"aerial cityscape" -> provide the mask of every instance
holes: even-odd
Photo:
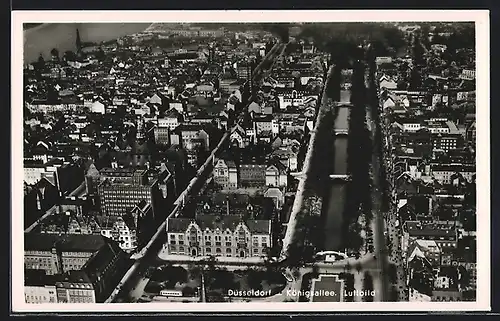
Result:
[[[476,301],[477,278],[476,221],[476,34],[474,22],[416,22],[248,23],[24,23],[23,153],[24,161],[24,300],[29,304],[52,303],[343,302],[421,302]]]

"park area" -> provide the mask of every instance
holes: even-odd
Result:
[[[194,269],[189,271],[180,266],[164,265],[162,266],[150,268],[147,273],[149,280],[144,289],[145,295],[158,295],[161,290],[177,290],[182,292],[183,296],[188,297],[199,296],[199,288],[201,285],[201,277],[199,269]]]
[[[229,271],[224,268],[217,268],[205,271],[205,282],[207,294],[207,301],[212,302],[221,302],[226,301],[229,291],[259,291],[268,292],[269,296],[279,293],[285,288],[286,281],[283,275],[278,271],[270,269],[248,269],[232,271]],[[252,298],[250,294],[247,298]]]

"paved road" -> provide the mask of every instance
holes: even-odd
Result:
[[[401,253],[402,249],[399,240],[399,232],[396,226],[396,217],[390,208],[388,213],[383,213],[381,209],[382,191],[379,189],[381,185],[381,178],[380,171],[384,155],[379,155],[378,148],[379,144],[384,142],[375,140],[376,136],[375,131],[382,131],[382,124],[377,124],[373,119],[370,108],[367,108],[367,121],[371,130],[371,138],[374,146],[373,151],[373,166],[374,194],[372,198],[374,201],[373,207],[375,220],[373,220],[376,225],[374,229],[375,233],[375,247],[380,257],[384,257],[385,266],[383,270],[384,276],[388,275],[387,263],[395,263],[397,271],[397,281],[396,285],[398,290],[398,301],[408,301],[407,289],[404,270],[404,265]],[[385,292],[388,294],[390,279],[386,277],[384,283],[386,287]],[[387,245],[384,232],[386,232],[389,239]],[[385,137],[383,131],[381,137]],[[390,246],[391,250],[387,247]]]
[[[399,296],[399,301],[408,301],[408,291],[406,279],[405,266],[405,261],[403,260],[402,249],[400,239],[399,228],[395,226],[397,220],[396,215],[392,214],[388,216],[387,233],[390,241],[392,245],[392,249],[390,259],[391,263],[395,264],[397,268],[397,285]]]
[[[133,287],[129,293],[129,295],[132,301],[136,301],[138,299],[144,294],[144,290],[150,279],[148,278],[141,278],[137,285],[134,287]]]
[[[339,274],[344,272],[354,274],[354,289],[361,291],[363,290],[364,273],[369,272],[373,277],[374,289],[378,289],[375,286],[381,282],[377,275],[378,269],[373,258],[368,255],[368,256],[359,260],[351,260],[351,262],[358,261],[364,266],[359,272],[352,265],[350,270],[347,269],[345,261],[333,263],[319,263],[315,264],[318,268],[317,270],[318,274]],[[299,268],[297,278],[292,277],[294,274],[291,268],[286,268],[284,274],[286,274],[288,279],[293,279],[292,281],[288,281],[282,292],[273,296],[266,298],[261,298],[253,299],[250,301],[275,302],[282,302],[289,301],[298,302],[299,298],[298,292],[301,290],[303,278],[305,274],[313,272],[312,264],[307,266]],[[375,301],[379,300],[379,291],[375,290]],[[363,299],[359,296],[355,296],[355,302],[361,302]]]

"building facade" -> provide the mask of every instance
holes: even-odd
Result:
[[[167,222],[167,243],[163,246],[169,254],[196,256],[207,256],[211,255],[215,256],[234,257],[244,258],[249,257],[258,257],[266,255],[268,248],[272,247],[271,228],[271,220],[249,220],[245,221],[235,215],[223,216],[205,215],[195,219],[179,218],[170,218]]]
[[[34,304],[51,303],[58,303],[57,298],[56,291],[55,280],[52,275],[48,275],[42,270],[25,269],[25,276],[24,286],[25,302],[28,303]]]
[[[170,129],[167,127],[155,127],[153,130],[154,135],[156,143],[162,145],[168,145],[170,142]]]
[[[25,297],[25,302],[33,304],[52,303],[56,303],[58,302],[56,293],[56,289],[55,285],[25,285],[24,289]]]
[[[141,201],[145,201],[151,204],[155,204],[154,198],[158,193],[158,184],[156,179],[152,179],[148,177],[147,170],[114,169],[114,171],[107,171],[108,176],[102,180],[98,187],[98,191],[101,213],[102,215],[117,216],[121,216],[125,214]]]
[[[241,187],[261,187],[266,185],[266,165],[254,164],[241,164],[239,170],[239,181]]]
[[[112,239],[118,243],[123,251],[129,252],[137,248],[137,231],[133,216],[131,214],[127,214],[123,216],[111,216],[99,217],[100,225],[100,232],[102,236]]]
[[[275,187],[286,187],[287,185],[287,177],[286,173],[282,169],[278,168],[280,166],[271,165],[266,168],[266,177],[265,175],[266,182],[266,186]]]
[[[238,188],[238,179],[237,175],[238,175],[236,166],[234,161],[226,161],[222,159],[218,159],[214,167],[213,173],[214,183],[219,186],[226,189],[229,188]]]
[[[71,277],[66,280],[56,283],[57,293],[57,297],[58,303],[97,303],[95,295],[94,287],[92,283],[89,279],[85,278],[86,279],[76,277],[73,273]]]

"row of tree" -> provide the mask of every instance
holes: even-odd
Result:
[[[307,263],[313,262],[315,256],[322,244],[324,232],[324,225],[320,216],[310,215],[310,209],[305,205],[297,217],[296,229],[293,240],[291,242],[288,249],[288,255],[286,263],[288,267],[298,267],[303,266]]]
[[[343,218],[343,229],[347,235],[343,239],[345,247],[355,251],[360,251],[363,241],[360,234],[362,226],[358,223],[360,215],[365,215],[366,226],[370,226],[371,214],[371,188],[370,167],[372,151],[370,136],[366,122],[366,106],[365,68],[362,62],[355,62],[353,70],[351,93],[351,102],[353,106],[350,111],[349,126],[349,139],[347,151],[348,163],[348,171],[351,175],[352,181],[348,184],[347,189],[346,201]]]

